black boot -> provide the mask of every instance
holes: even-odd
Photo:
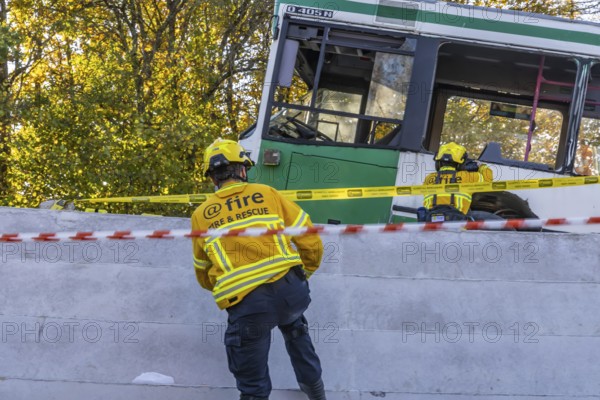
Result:
[[[299,382],[300,389],[308,396],[309,400],[326,400],[326,397],[324,388],[324,384],[321,378],[317,382],[311,385],[307,385]]]
[[[258,397],[250,395],[245,395],[241,394],[240,396],[240,400],[268,400],[268,397]]]

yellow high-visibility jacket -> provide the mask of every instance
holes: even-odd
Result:
[[[280,233],[268,236],[250,237],[237,236],[198,238],[193,238],[194,266],[198,282],[204,288],[211,291],[219,308],[224,309],[239,303],[246,295],[260,285],[276,281],[284,276],[292,266],[301,265],[308,277],[319,267],[323,251],[323,245],[318,235],[314,234],[292,237]],[[273,188],[260,184],[238,182],[226,184],[196,209],[192,216],[192,230],[257,228],[312,227],[309,215],[293,202],[283,197]],[[296,249],[292,247],[290,241],[294,243]]]
[[[493,178],[493,173],[490,168],[483,164],[481,164],[478,171],[456,171],[456,169],[451,167],[442,167],[439,172],[429,174],[425,179],[424,185],[443,184],[458,183],[492,182]],[[428,209],[438,205],[452,205],[464,214],[468,212],[472,201],[472,197],[470,193],[461,193],[428,195],[424,196],[423,206]],[[456,182],[452,182],[454,176]]]

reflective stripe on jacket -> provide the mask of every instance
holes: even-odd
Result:
[[[485,165],[481,165],[478,171],[457,171],[453,168],[449,167],[442,167],[439,172],[429,174],[425,179],[424,185],[435,185],[437,180],[440,184],[461,183],[491,182],[493,178],[493,174],[490,168]],[[468,213],[472,200],[472,195],[469,193],[461,193],[426,195],[423,201],[423,206],[428,209],[438,205],[452,205],[464,214]],[[455,182],[451,182],[453,176],[455,176]]]
[[[211,290],[218,306],[222,309],[235,305],[257,286],[278,280],[293,266],[302,265],[308,277],[318,268],[323,252],[323,245],[317,234],[292,237],[280,233],[267,236],[253,237],[234,236],[199,238],[193,238],[194,265],[198,281],[203,288]],[[192,216],[192,230],[220,229],[267,228],[275,230],[286,227],[297,227],[312,226],[309,216],[299,206],[283,197],[274,189],[266,185],[242,183],[227,184],[196,209]]]

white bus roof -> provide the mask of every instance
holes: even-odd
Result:
[[[275,4],[280,16],[286,13],[300,18],[315,19],[358,26],[432,36],[499,45],[509,47],[539,49],[566,54],[574,54],[600,58],[600,24],[512,10],[469,6],[443,2],[380,0],[331,0],[320,2],[309,0],[293,0],[293,2],[279,1]]]

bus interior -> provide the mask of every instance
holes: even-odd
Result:
[[[270,101],[272,117],[264,133],[269,139],[323,145],[385,148],[432,153],[443,143],[452,141],[463,144],[472,156],[491,163],[566,174],[597,175],[599,170],[600,130],[600,63],[589,58],[554,54],[506,46],[459,41],[446,38],[417,37],[397,32],[379,32],[315,22],[296,21],[289,19],[284,26],[285,40],[280,41],[281,55],[277,61]]]

